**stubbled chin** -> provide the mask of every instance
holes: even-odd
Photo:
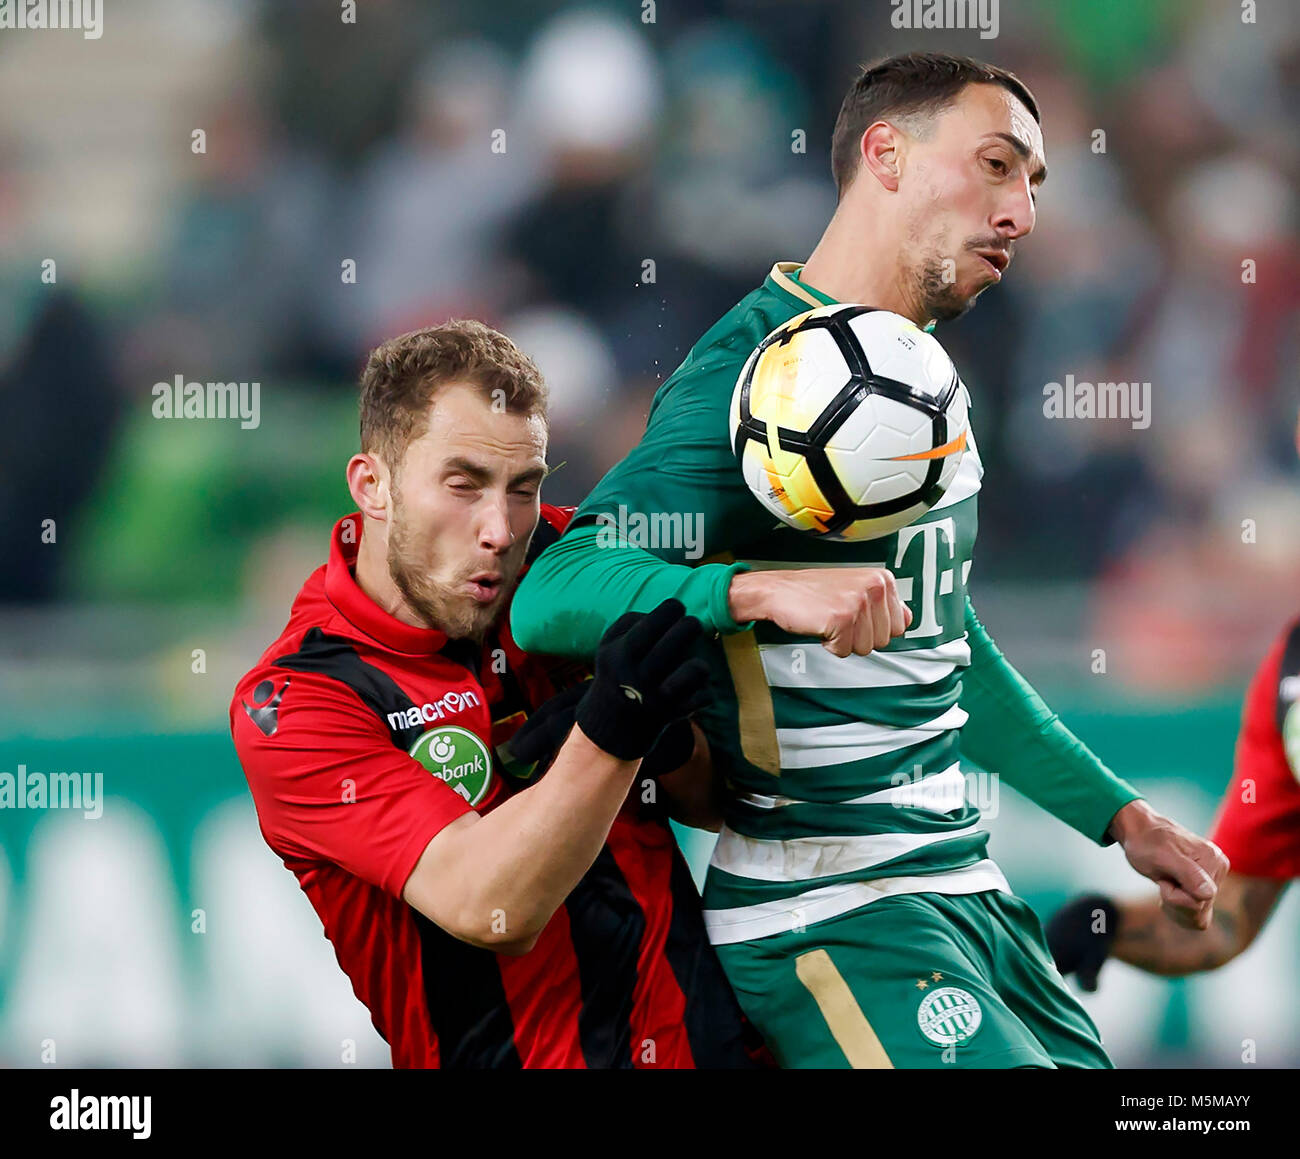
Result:
[[[469,596],[460,599],[457,619],[469,630],[464,633],[470,635],[479,640],[497,619],[501,612],[505,602],[503,589],[491,601],[485,604]]]

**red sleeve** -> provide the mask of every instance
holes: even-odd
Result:
[[[283,858],[331,862],[398,898],[427,843],[450,822],[473,810],[467,801],[392,743],[381,722],[347,686],[319,674],[260,667],[240,682],[230,711],[234,744],[253,796],[262,832],[273,850]],[[275,719],[255,723],[247,708],[251,689],[268,679],[273,683],[272,696],[257,698],[262,704],[279,695]]]
[[[1236,747],[1232,782],[1221,804],[1211,837],[1229,858],[1232,870],[1243,875],[1285,879],[1300,877],[1300,780],[1296,771],[1300,761],[1289,760],[1282,734],[1284,720],[1290,733],[1300,724],[1295,705],[1295,674],[1289,671],[1288,661],[1294,662],[1300,639],[1299,624],[1275,643],[1254,677],[1248,691]]]

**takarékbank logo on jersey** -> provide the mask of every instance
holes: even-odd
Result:
[[[492,766],[490,753],[481,739],[470,731],[454,726],[446,726],[423,733],[412,746],[409,752],[422,766],[448,784],[471,805],[476,805],[484,799],[491,784]]]

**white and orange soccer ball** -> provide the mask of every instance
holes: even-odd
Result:
[[[939,342],[900,314],[858,305],[822,306],[794,317],[767,336],[746,361],[735,386],[730,413],[730,440],[750,490],[775,517],[792,527],[832,539],[857,541],[877,538],[902,529],[936,504],[953,480],[969,438],[967,390]]]

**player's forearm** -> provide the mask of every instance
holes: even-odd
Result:
[[[962,731],[962,753],[1062,821],[1097,842],[1107,844],[1112,838],[1106,831],[1118,810],[1141,794],[1109,770],[1092,751],[1067,728],[1001,654],[966,601],[966,625],[971,651],[971,664],[964,676],[960,705],[970,716]]]
[[[698,618],[707,632],[735,632],[741,627],[728,614],[727,595],[732,576],[743,570],[741,565],[708,564],[694,567],[668,563],[645,549],[607,542],[609,529],[591,523],[568,532],[534,562],[513,599],[510,616],[512,636],[524,651],[584,658],[593,654],[604,631],[626,611],[648,611],[671,597],[682,601],[688,615]]]
[[[430,867],[429,878],[452,874],[459,885],[449,920],[440,923],[461,938],[505,952],[524,952],[596,859],[640,765],[640,761],[621,761],[600,749],[575,727],[545,776],[537,784],[505,801],[466,830],[457,848],[445,849],[441,865]]]
[[[1177,924],[1163,912],[1157,899],[1120,903],[1118,927],[1110,955],[1139,969],[1162,976],[1179,976],[1220,967],[1237,955],[1241,948],[1237,914],[1224,907],[1217,907],[1209,929],[1203,931],[1186,928]]]
[[[1157,899],[1120,903],[1116,938],[1110,954],[1132,965],[1156,974],[1175,976],[1220,967],[1246,950],[1255,940],[1288,885],[1285,879],[1250,876],[1230,871],[1222,883],[1215,901],[1212,923],[1206,931],[1190,930],[1174,922],[1163,912]]]

